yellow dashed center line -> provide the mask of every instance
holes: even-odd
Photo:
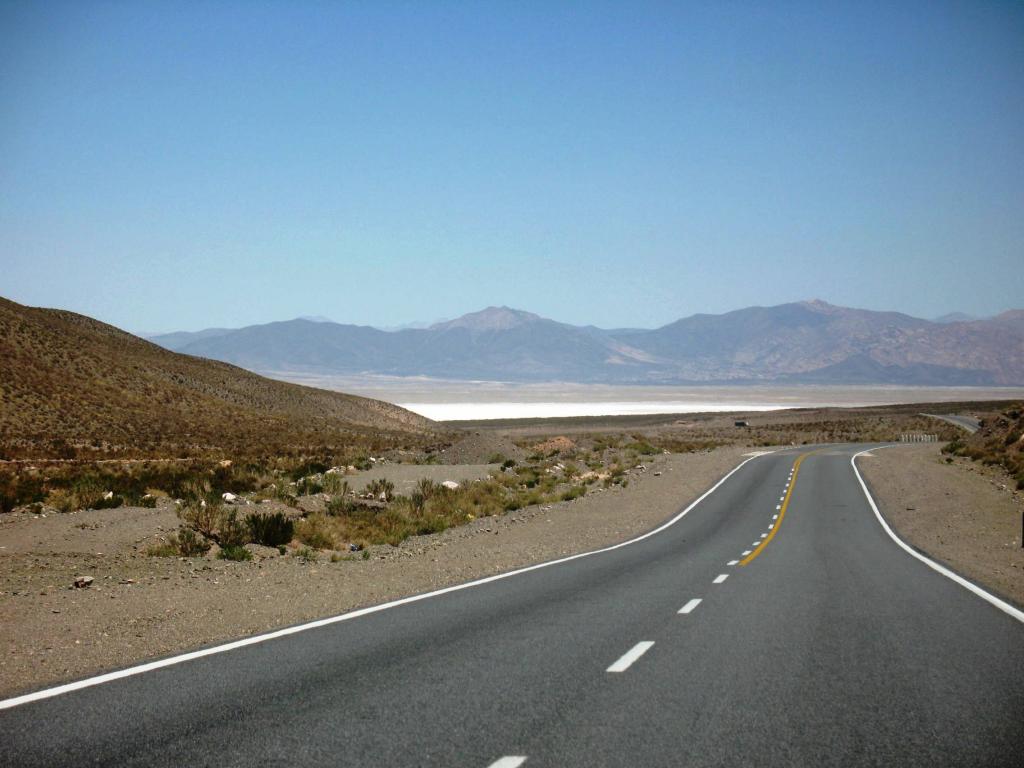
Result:
[[[740,566],[746,566],[756,558],[774,538],[782,523],[795,487],[800,466],[802,461],[812,453],[807,453],[799,456],[796,460],[793,466],[792,478],[789,483],[788,488],[778,513],[778,518],[774,522],[774,526],[769,529],[767,537],[753,550],[749,556],[740,561]]]

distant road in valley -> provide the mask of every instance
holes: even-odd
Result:
[[[625,545],[311,625],[307,629],[66,692],[0,703],[1,764],[25,766],[138,765],[263,765],[535,767],[792,765],[1017,766],[1024,755],[1024,613],[972,592],[910,553],[888,534],[868,499],[850,459],[866,445],[788,450],[750,458],[672,523]]]
[[[920,414],[922,415],[942,420],[954,425],[962,428],[971,433],[976,432],[980,427],[980,421],[971,417],[960,415],[956,415]]]

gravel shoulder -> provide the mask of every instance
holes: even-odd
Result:
[[[269,550],[252,562],[150,557],[143,553],[154,537],[178,528],[174,508],[166,503],[156,509],[127,508],[46,516],[8,515],[0,519],[0,694],[6,696],[150,659],[415,594],[622,541],[652,528],[690,502],[740,461],[745,449],[732,447],[701,453],[660,455],[647,462],[646,471],[631,470],[627,488],[595,489],[579,500],[525,508],[499,517],[488,517],[435,535],[411,538],[398,547],[372,547],[367,560],[357,555],[333,563],[323,557],[313,564]],[[487,466],[411,467],[401,481],[411,483],[417,471],[461,479],[482,475]],[[82,590],[69,587],[77,575],[93,576],[93,586]]]
[[[937,443],[888,448],[858,459],[858,466],[887,521],[905,541],[956,571],[1020,606],[1024,606],[1024,552],[1021,541],[1021,516],[1024,511],[1024,494],[1017,491],[1000,470],[959,458],[949,462]]]

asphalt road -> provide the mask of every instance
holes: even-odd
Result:
[[[935,414],[920,414],[922,415],[941,420],[962,428],[971,433],[976,432],[980,427],[980,422],[976,419],[967,416],[948,414],[939,415]]]
[[[1024,764],[1024,624],[908,555],[886,534],[870,508],[849,463],[855,447],[821,449],[803,458],[793,483],[788,478],[801,452],[778,453],[750,460],[677,523],[637,543],[302,632],[0,711],[0,765],[161,765],[502,766],[713,766],[738,765],[1019,766]]]

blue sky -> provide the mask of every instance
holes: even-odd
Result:
[[[390,3],[0,3],[0,294],[24,303],[73,309],[138,332],[234,326],[310,314],[379,326],[449,317],[492,304],[508,304],[568,322],[654,327],[685,315],[818,297],[839,304],[933,316],[956,309],[983,315],[1024,305],[1024,4],[1015,2],[695,3]]]

